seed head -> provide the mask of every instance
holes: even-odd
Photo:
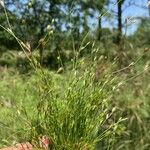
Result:
[[[0,0],[0,5],[3,7],[5,7],[4,0]]]
[[[51,30],[51,26],[49,25],[48,24],[46,28],[48,31]]]

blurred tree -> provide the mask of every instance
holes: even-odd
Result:
[[[118,22],[118,30],[117,39],[117,43],[120,44],[122,35],[122,27],[123,29],[122,22],[122,6],[125,1],[126,0],[117,0],[117,6],[118,12],[117,16]]]
[[[150,19],[150,0],[148,0],[148,4],[147,2],[148,6],[149,16]]]
[[[91,17],[92,17],[96,14],[98,14],[97,21],[98,19],[98,29],[97,40],[101,41],[100,40],[102,35],[101,36],[102,32],[102,18],[105,11],[106,13],[106,10],[104,8],[105,4],[108,4],[109,2],[109,0],[94,1],[92,0],[82,0],[81,3],[83,11],[87,13],[84,14],[86,14]]]
[[[149,18],[141,18],[141,20],[137,29],[132,38],[133,38],[134,42],[135,45],[141,47],[143,47],[145,44],[146,48],[148,46],[150,46],[150,22]]]
[[[17,47],[17,43],[13,37],[2,28],[2,26],[7,29],[10,28],[8,21],[6,17],[6,15],[4,11],[4,7],[6,7],[6,9],[11,5],[11,1],[9,1],[7,2],[6,0],[5,5],[3,8],[1,5],[0,12],[0,26],[1,24],[0,31],[0,45],[1,45],[0,49],[1,53],[2,51],[6,51],[8,49],[16,49]],[[18,19],[11,11],[7,10],[7,17],[9,18],[9,22],[11,22],[12,26],[12,30],[16,29],[15,28],[14,26],[18,21]]]
[[[18,13],[20,17],[21,23],[18,28],[20,31],[18,32],[23,34],[22,37],[24,40],[29,42],[31,46],[35,48],[38,44],[41,45],[37,48],[39,48],[40,60],[41,65],[43,61],[44,52],[44,48],[42,43],[40,42],[43,41],[44,43],[43,39],[45,35],[48,31],[47,28],[48,26],[54,30],[58,32],[59,31],[61,31],[61,24],[62,26],[61,20],[61,16],[62,12],[60,7],[62,2],[61,0],[55,1],[57,0],[32,0],[30,1],[28,0],[24,2],[25,1],[20,0],[20,1],[15,3],[16,8],[14,11]],[[53,23],[52,25],[52,21],[53,19]]]

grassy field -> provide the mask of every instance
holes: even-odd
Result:
[[[51,71],[47,69],[41,69],[31,70],[25,74],[21,73],[16,67],[1,67],[0,80],[0,130],[0,147],[2,147],[20,142],[28,141],[37,146],[38,137],[42,135],[47,135],[51,142],[50,147],[57,150],[61,149],[70,150],[74,150],[95,149],[100,150],[111,149],[118,150],[123,149],[132,150],[146,150],[150,149],[150,128],[149,124],[150,112],[150,78],[149,61],[147,55],[140,54],[132,59],[138,60],[137,62],[122,69],[118,69],[117,64],[115,61],[91,58],[87,57],[79,59],[78,61],[73,63],[73,68],[71,64],[60,74],[55,71]],[[144,56],[139,59],[139,56]]]

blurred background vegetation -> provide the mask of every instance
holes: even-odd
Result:
[[[58,69],[59,65],[57,58],[61,55],[61,57],[63,64],[72,59],[73,54],[72,54],[74,50],[78,50],[82,43],[83,38],[86,36],[84,43],[90,42],[89,44],[83,52],[85,55],[90,53],[91,49],[91,45],[95,42],[95,46],[100,49],[99,51],[100,55],[103,55],[111,57],[123,57],[121,53],[135,53],[135,48],[145,47],[143,48],[149,47],[149,17],[146,13],[142,16],[141,14],[147,10],[148,15],[149,7],[145,2],[145,6],[139,5],[139,1],[127,1],[129,0],[111,1],[107,0],[93,1],[88,0],[72,1],[59,0],[59,1],[48,0],[16,1],[6,0],[5,2],[6,8],[8,12],[9,21],[11,22],[13,32],[17,35],[16,36],[29,45],[32,51],[37,51],[37,55],[39,52],[39,58],[40,62],[43,66],[52,68],[53,69]],[[1,28],[0,31],[0,41],[1,47],[0,51],[1,57],[1,64],[7,66],[17,64],[16,62],[12,63],[3,60],[3,59],[8,51],[8,57],[14,58],[10,55],[10,51],[16,58],[21,50],[15,39],[6,32]],[[0,19],[1,25],[8,27],[6,18],[2,6],[0,10],[1,14]],[[48,41],[45,43],[41,43],[41,46],[37,47],[39,41],[43,39],[45,35],[50,33],[51,29],[54,33],[48,37]],[[146,9],[140,14],[135,16],[134,11],[138,11],[138,9]],[[126,9],[130,9],[128,8],[133,8],[133,12],[130,10],[130,16],[127,16]],[[18,66],[20,62],[20,56],[18,62]],[[137,8],[133,7],[137,4]],[[132,25],[132,31],[130,27],[131,27]],[[84,54],[80,54],[81,56]]]

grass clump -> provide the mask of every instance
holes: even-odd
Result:
[[[19,80],[13,89],[16,89],[17,93],[14,98],[15,103],[12,104],[13,107],[7,108],[11,115],[12,126],[8,125],[11,123],[6,121],[7,127],[12,130],[10,139],[6,138],[8,142],[3,142],[3,144],[12,144],[12,142],[19,142],[24,140],[28,140],[36,146],[39,146],[37,141],[38,141],[39,136],[44,135],[48,136],[50,140],[50,147],[57,150],[62,149],[68,150],[75,149],[95,149],[98,144],[105,149],[113,146],[116,141],[117,136],[121,134],[124,129],[121,123],[123,119],[119,118],[113,120],[112,115],[116,112],[116,108],[110,106],[109,101],[112,95],[111,91],[114,85],[113,80],[107,83],[103,81],[100,83],[94,83],[94,75],[91,70],[93,69],[86,69],[82,75],[77,73],[75,70],[71,71],[70,74],[63,75],[61,76],[46,70],[39,70],[28,77],[24,79],[20,79],[19,74],[15,80]],[[12,90],[11,88],[7,88],[5,92],[9,93],[8,96],[13,97]],[[11,132],[7,133],[2,130],[0,135],[4,134],[0,137],[3,138],[5,133],[7,135]],[[0,119],[5,123],[4,118]]]
[[[68,82],[65,88],[61,87],[64,92],[59,93],[53,89],[56,87],[52,87],[52,80],[50,77],[50,86],[47,91],[48,95],[41,101],[38,109],[41,113],[40,117],[43,122],[41,124],[41,128],[50,138],[52,142],[52,146],[54,146],[54,149],[82,149],[85,147],[92,149],[94,149],[95,145],[98,141],[101,141],[107,137],[113,132],[112,130],[117,127],[117,122],[112,122],[111,126],[105,127],[107,118],[112,112],[109,113],[109,111],[112,111],[108,109],[107,99],[109,98],[109,91],[102,90],[101,86],[96,85],[92,85],[91,76],[89,72],[85,72],[84,76],[77,77],[76,75],[72,75]],[[42,97],[46,94],[42,95]],[[39,130],[36,131],[39,132]]]

